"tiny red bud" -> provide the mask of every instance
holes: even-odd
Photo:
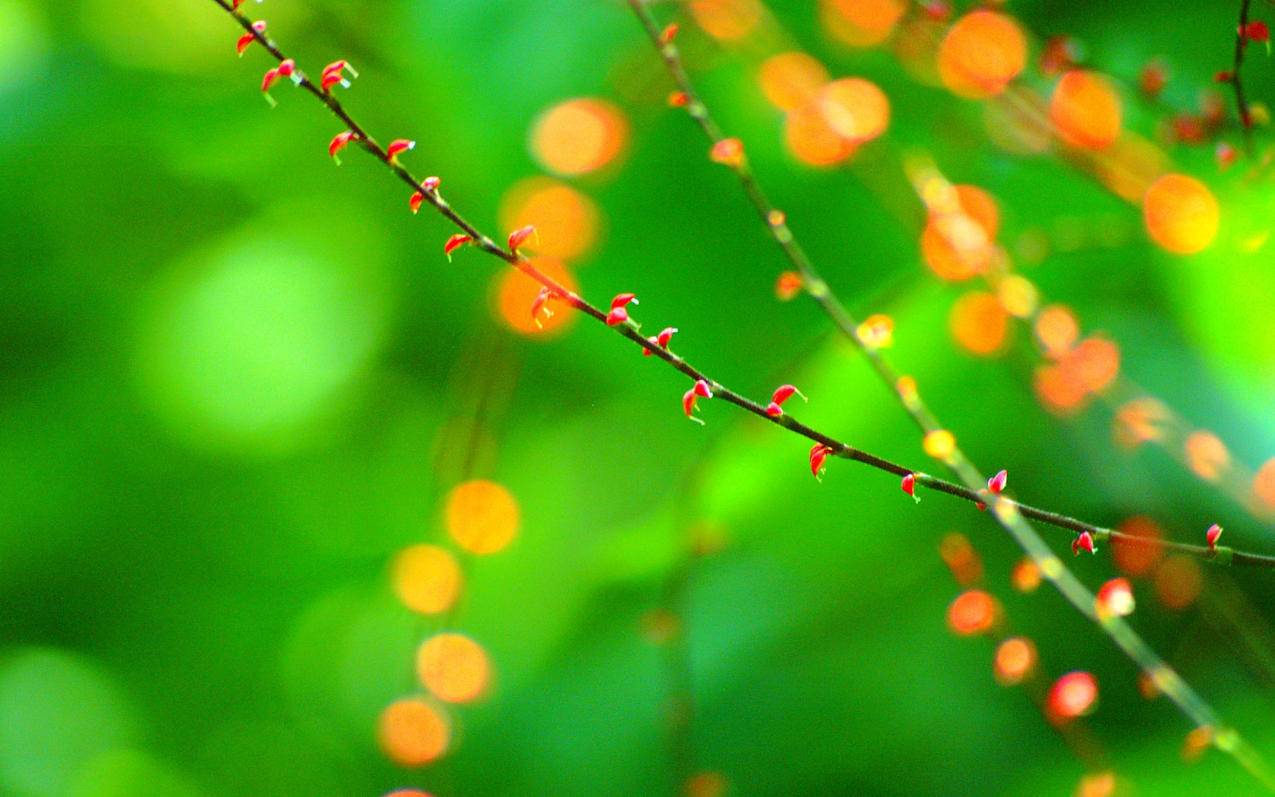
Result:
[[[929,0],[923,4],[922,9],[926,17],[932,21],[941,22],[949,18],[951,11],[951,5],[945,0]]]
[[[519,247],[536,231],[534,225],[527,225],[515,231],[509,235],[508,242],[508,247],[511,252],[516,252]]]
[[[771,401],[767,406],[765,410],[766,414],[771,417],[778,417],[782,415],[783,411],[781,407],[777,402]]]
[[[744,151],[742,141],[737,138],[727,138],[715,142],[710,151],[710,157],[713,162],[733,167],[737,167],[741,165],[744,159]]]
[[[1003,469],[988,480],[988,489],[994,494],[998,494],[1003,491],[1007,483],[1007,471]]]
[[[830,447],[821,443],[815,443],[810,451],[810,466],[812,474],[816,479],[821,480],[825,467],[825,461],[827,457],[832,451]]]
[[[1245,39],[1258,42],[1266,42],[1270,40],[1270,31],[1268,25],[1263,21],[1258,20],[1247,23],[1241,30],[1241,36]]]
[[[1224,529],[1219,525],[1215,523],[1206,530],[1206,541],[1210,550],[1215,549],[1217,543]]]
[[[330,92],[331,88],[339,84],[344,84],[345,82],[339,73],[324,73],[321,77],[320,86],[321,90],[326,93]]]
[[[472,242],[473,238],[466,234],[458,233],[449,237],[445,243],[444,248],[444,252],[451,260],[451,254],[457,249]]]
[[[436,176],[429,176],[422,181],[421,185],[424,190],[434,192],[438,190],[441,184],[441,179]]]
[[[677,328],[667,327],[656,336],[647,339],[655,346],[667,349],[673,335],[678,332]],[[651,356],[651,350],[645,347],[643,351],[644,356]]]
[[[672,91],[668,96],[667,100],[668,106],[676,108],[685,107],[689,102],[689,96],[685,91]]]
[[[902,491],[913,498],[914,502],[919,503],[920,499],[916,494],[915,490],[916,484],[916,477],[914,473],[909,473],[902,477],[900,486]]]
[[[550,290],[546,287],[542,287],[539,291],[531,307],[531,316],[534,323],[539,327],[543,327],[540,317],[542,313],[547,317],[552,317],[553,311],[546,306],[547,302],[552,295]]]
[[[1139,75],[1139,87],[1143,94],[1153,98],[1159,96],[1167,83],[1168,77],[1166,69],[1163,64],[1155,61],[1144,66]]]
[[[358,78],[358,73],[348,61],[342,59],[333,62],[324,67],[322,71],[322,75],[333,74],[342,75],[347,70],[353,78]]]
[[[1237,151],[1233,146],[1226,142],[1219,142],[1216,147],[1215,153],[1219,166],[1224,169],[1229,167],[1234,164],[1237,158]]]
[[[637,304],[639,303],[634,293],[622,293],[616,295],[612,300],[610,304],[611,309],[621,308],[630,303]]]
[[[236,51],[241,57],[246,50],[257,37],[251,33],[245,33],[238,38],[236,44]]]
[[[790,384],[785,384],[776,389],[772,395],[772,401],[776,404],[781,405],[794,394],[799,396],[805,401],[809,401],[796,387]]]
[[[676,36],[679,30],[679,25],[676,23],[671,23],[663,29],[659,36],[660,43],[666,45],[672,42]]]
[[[629,317],[627,310],[623,307],[615,307],[610,310],[606,317],[605,322],[608,326],[618,326],[628,321]]]
[[[1232,81],[1233,77],[1233,73],[1229,71],[1217,71],[1214,76],[1213,79],[1215,83],[1228,83]]]
[[[280,76],[280,71],[276,68],[274,69],[270,69],[264,74],[261,86],[261,91],[267,93]]]
[[[290,78],[294,75],[296,67],[295,61],[289,58],[282,61],[278,68],[279,75],[283,77]]]
[[[712,398],[712,392],[707,382],[701,379],[696,381],[693,387],[684,393],[682,400],[682,404],[684,412],[688,418],[701,424],[705,423],[700,419],[695,417],[693,413],[696,407],[696,403],[699,398]]]
[[[397,158],[401,153],[414,149],[416,142],[411,140],[403,139],[395,139],[389,143],[386,149],[386,153],[388,160],[392,163],[397,163]]]
[[[1092,536],[1088,530],[1079,534],[1072,543],[1072,547],[1073,555],[1079,556],[1080,552],[1084,551],[1091,554],[1095,554],[1096,550]]]
[[[426,196],[422,192],[418,191],[413,193],[409,199],[409,208],[413,214],[417,214]]]
[[[349,145],[351,141],[358,140],[358,135],[352,131],[347,130],[336,135],[331,141],[328,148],[329,154],[336,162],[339,166],[340,162],[337,154]]]

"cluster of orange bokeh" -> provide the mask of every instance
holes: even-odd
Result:
[[[384,708],[378,723],[378,738],[387,758],[404,767],[421,767],[446,755],[453,741],[452,717],[445,705],[468,704],[483,698],[492,687],[493,669],[489,655],[480,643],[461,633],[440,630],[423,641],[416,651],[416,675],[425,693],[403,697]],[[520,524],[520,506],[504,485],[488,480],[469,480],[454,487],[446,499],[444,522],[450,541],[467,555],[484,556],[501,553],[516,539]],[[464,575],[461,561],[448,547],[432,544],[415,544],[400,551],[392,564],[391,585],[396,596],[406,608],[424,616],[449,618],[463,593]],[[402,797],[419,793],[407,790]]]

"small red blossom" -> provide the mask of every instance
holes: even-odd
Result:
[[[340,160],[338,154],[352,142],[359,139],[358,133],[348,130],[336,135],[331,141],[328,148],[329,154],[338,165],[340,165]]]
[[[1164,65],[1156,60],[1145,65],[1139,73],[1139,89],[1145,96],[1154,98],[1160,95],[1167,83],[1168,79],[1167,71]]]
[[[671,23],[663,29],[659,36],[660,43],[666,45],[671,43],[675,38],[679,30],[679,25],[676,23]]]
[[[911,497],[916,503],[920,503],[920,498],[916,493],[916,477],[914,473],[907,473],[902,479],[900,484],[901,490]]]
[[[437,176],[429,176],[424,179],[421,184],[422,188],[426,191],[437,192],[441,184],[441,179]]]
[[[629,293],[622,293],[615,296],[611,302],[610,311],[607,316],[605,321],[608,326],[616,326],[628,321],[629,317],[626,307],[629,303],[638,304],[635,294]]]
[[[1242,39],[1264,43],[1270,41],[1270,30],[1268,24],[1263,21],[1257,20],[1248,23],[1240,29],[1239,33]]]
[[[1079,557],[1081,550],[1091,554],[1096,554],[1096,549],[1092,535],[1087,530],[1080,533],[1072,543],[1072,554]]]
[[[1215,83],[1230,83],[1233,79],[1233,73],[1230,71],[1217,71],[1212,78]]]
[[[677,333],[679,329],[672,327],[667,327],[660,332],[657,336],[647,338],[653,345],[663,349],[667,349],[673,335]],[[653,355],[650,348],[643,348],[643,355],[648,357]]]
[[[386,154],[390,163],[397,164],[397,159],[400,154],[414,149],[416,142],[411,140],[403,139],[394,139],[386,148]]]
[[[547,305],[548,300],[552,297],[552,292],[546,287],[542,287],[539,291],[531,307],[531,318],[538,328],[544,328],[540,318],[542,314],[547,318],[552,317],[554,313]]]
[[[715,142],[710,151],[710,158],[713,162],[733,167],[739,167],[744,161],[744,146],[739,138],[727,138]]]
[[[670,93],[667,99],[667,104],[671,107],[677,108],[684,107],[689,103],[689,96],[686,92],[678,90]]]
[[[1214,523],[1206,530],[1206,541],[1210,551],[1215,550],[1217,543],[1224,529],[1218,524]]]
[[[537,231],[533,225],[527,225],[511,233],[508,239],[508,247],[511,252],[516,252],[521,245]]]
[[[409,208],[413,214],[417,214],[425,198],[424,193],[417,191],[412,194],[409,199]]]
[[[800,274],[795,271],[783,271],[776,280],[775,290],[776,297],[781,301],[788,301],[795,297],[802,290],[804,282]]]
[[[444,248],[444,252],[450,261],[452,253],[459,248],[467,244],[472,243],[473,239],[469,234],[458,233],[449,237],[445,243]]]
[[[785,384],[776,389],[773,394],[770,402],[766,409],[767,416],[776,417],[781,416],[783,412],[781,405],[793,395],[798,395],[804,401],[809,401],[796,387],[790,384]]]
[[[273,99],[269,93],[270,89],[280,76],[279,68],[271,68],[265,73],[262,80],[261,89],[267,101],[271,103],[272,107],[277,104]]]
[[[252,32],[245,33],[239,37],[236,43],[236,51],[241,58],[246,50],[257,38],[257,34],[264,34],[267,28],[267,23],[263,20],[259,20],[252,23]]]
[[[331,63],[324,67],[321,74],[320,87],[323,92],[328,93],[333,86],[340,85],[344,88],[350,88],[350,82],[345,76],[347,70],[352,78],[358,78],[358,73],[348,61],[343,59]]]
[[[817,443],[811,448],[809,457],[810,461],[810,467],[812,474],[816,479],[821,481],[825,468],[825,461],[828,455],[832,453],[833,449],[825,444]]]
[[[1002,469],[987,481],[989,491],[994,494],[1000,494],[1004,489],[1007,483],[1007,471]]]
[[[696,381],[693,387],[684,393],[682,400],[682,404],[685,415],[690,419],[702,425],[704,421],[693,414],[696,408],[696,403],[699,398],[707,398],[711,399],[713,395],[710,387],[705,380],[701,379]]]

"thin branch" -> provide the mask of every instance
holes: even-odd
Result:
[[[830,449],[829,454],[856,461],[898,476],[916,473],[918,483],[971,502],[990,504],[994,514],[1041,567],[1043,573],[1087,616],[1097,620],[1092,594],[1080,584],[1022,519],[1024,514],[1067,529],[1089,531],[1096,539],[1130,537],[1055,513],[1023,505],[999,495],[988,495],[977,488],[982,478],[962,461],[950,462],[973,487],[963,486],[924,474],[839,441],[795,420],[790,415],[770,416],[760,404],[723,386],[670,350],[654,345],[640,334],[638,325],[630,320],[612,327],[616,332],[693,380],[702,380],[710,384],[714,396]],[[385,165],[451,223],[472,238],[472,245],[516,268],[552,292],[555,297],[605,325],[607,314],[536,268],[516,252],[502,248],[453,209],[436,190],[427,190],[353,119],[336,98],[323,91],[298,69],[295,83],[320,101],[357,136],[357,143]],[[1215,714],[1173,670],[1163,663],[1121,619],[1107,618],[1102,625],[1122,649],[1150,673],[1164,692],[1200,725],[1217,726]],[[1275,558],[1235,552],[1220,546],[1214,551],[1178,543],[1157,543],[1174,550],[1206,558],[1217,563],[1267,567],[1275,566]],[[1222,728],[1214,735],[1219,748],[1227,750],[1269,784],[1262,762],[1234,730]],[[213,0],[280,63],[287,59],[271,39],[234,8],[228,0]],[[818,299],[822,297],[853,331],[853,320],[827,293],[826,285],[806,287]],[[888,365],[872,352],[868,352],[884,379],[893,375]],[[926,429],[932,418],[924,409],[914,415]],[[645,22],[654,23],[636,0],[630,0]],[[750,193],[766,204],[754,182]],[[1143,545],[1149,541],[1134,537],[1129,540]],[[658,43],[658,31],[651,31]]]
[[[1230,81],[1234,90],[1240,124],[1245,138],[1247,152],[1251,156],[1253,152],[1252,131],[1252,119],[1250,109],[1247,103],[1243,86],[1241,72],[1247,41],[1245,31],[1247,24],[1251,0],[1241,0],[1239,18],[1235,36],[1235,43],[1232,69],[1230,75]]]
[[[1074,530],[1088,531],[1064,516],[1038,510],[1030,515],[1019,505],[980,490],[985,478],[954,443],[944,462],[964,482],[964,487],[926,480],[931,488],[965,497],[978,494],[991,508],[995,518],[1074,607],[1098,625],[1161,689],[1196,726],[1219,727],[1216,712],[1123,619],[1096,612],[1094,595],[1071,573],[1024,518],[1029,517]],[[822,279],[788,227],[785,215],[770,204],[752,173],[744,156],[730,164],[737,174],[744,192],[791,265],[801,274],[806,292],[814,299],[842,333],[867,357],[877,374],[926,435],[943,429],[915,390],[900,390],[900,376],[876,348],[860,336],[857,323]],[[685,107],[715,148],[722,142],[724,136],[686,74],[676,44],[661,29],[646,6],[646,0],[626,0],[662,58],[679,91],[686,97]],[[1235,730],[1228,728],[1222,734],[1212,733],[1215,745],[1226,752],[1269,789],[1275,792],[1275,779],[1257,752]]]

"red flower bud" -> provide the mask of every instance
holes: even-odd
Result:
[[[515,231],[509,235],[508,242],[508,247],[511,252],[516,252],[519,247],[536,231],[534,225],[527,225]]]
[[[638,302],[634,294],[630,293],[623,293],[615,296],[611,303],[610,311],[605,319],[608,326],[616,326],[626,322],[629,317],[625,306],[630,303],[637,304]]]
[[[270,89],[280,76],[280,71],[276,68],[271,68],[264,74],[261,86],[261,90],[267,100],[271,103],[272,107],[277,104],[268,93]]]
[[[386,148],[386,154],[390,163],[397,164],[397,158],[401,153],[414,149],[416,142],[411,140],[403,139],[394,139]]]
[[[340,160],[337,154],[347,147],[351,142],[359,139],[359,135],[351,131],[345,131],[336,135],[329,144],[329,154],[339,166]]]
[[[699,398],[712,398],[712,392],[707,382],[701,379],[696,381],[693,387],[689,390],[685,392],[682,398],[682,404],[684,412],[688,418],[702,425],[704,422],[693,414],[696,407],[696,403]]]
[[[358,78],[358,72],[345,60],[338,60],[327,65],[322,71],[320,85],[322,91],[326,93],[334,86],[338,84],[345,88],[349,88],[350,82],[345,78],[344,74],[347,70],[353,78]]]
[[[1237,152],[1233,146],[1226,142],[1219,142],[1215,149],[1215,155],[1220,168],[1225,169],[1234,164],[1237,158]]]
[[[1072,547],[1073,555],[1079,556],[1081,550],[1095,555],[1096,550],[1092,536],[1088,530],[1079,534],[1072,543]]]
[[[676,23],[671,23],[663,29],[659,36],[660,43],[666,45],[672,42],[676,36],[679,30],[679,25]]]
[[[817,443],[810,449],[810,468],[813,476],[817,479],[821,481],[823,473],[825,469],[825,461],[827,457],[834,449],[821,443]]]
[[[920,503],[920,498],[915,493],[916,478],[914,473],[909,473],[902,477],[900,485],[903,492],[913,498],[914,502]]]
[[[713,162],[734,167],[740,166],[744,159],[744,150],[742,142],[737,138],[727,138],[715,142],[710,151],[710,158]]]
[[[413,214],[417,214],[426,196],[422,192],[418,191],[413,193],[409,199],[409,208]]]
[[[539,327],[544,327],[539,317],[542,313],[546,317],[552,317],[553,311],[545,305],[552,295],[551,291],[546,287],[542,287],[539,291],[531,307],[531,316],[534,323]]]
[[[240,36],[236,43],[236,51],[241,57],[251,43],[257,39],[257,34],[263,34],[267,28],[267,23],[263,20],[252,22],[252,28],[255,33],[246,33]]]
[[[673,91],[668,95],[667,102],[670,107],[678,108],[686,106],[689,102],[689,95],[683,91]]]
[[[667,349],[673,335],[678,332],[677,328],[667,327],[660,332],[657,336],[648,338],[652,344],[661,348]],[[651,350],[644,347],[643,352],[644,356],[651,357]]]
[[[807,399],[794,385],[786,384],[776,389],[772,395],[771,401],[766,409],[767,414],[774,417],[784,414],[781,405],[794,394],[800,396],[805,402]]]
[[[987,482],[989,491],[994,494],[1000,494],[1005,488],[1007,481],[1007,471],[1003,469],[992,477]]]
[[[294,76],[296,69],[296,65],[294,60],[289,58],[284,60],[279,64],[278,71],[279,75],[286,78],[291,78]]]
[[[1268,42],[1270,39],[1270,31],[1268,25],[1263,21],[1258,20],[1247,23],[1240,31],[1240,35],[1243,39],[1260,42]]]
[[[472,242],[473,238],[466,234],[458,233],[449,237],[445,243],[444,248],[444,252],[450,261],[452,253],[457,249]]]
[[[437,192],[441,184],[441,179],[436,176],[429,176],[422,181],[421,185],[424,190],[433,192]]]
[[[1215,83],[1228,83],[1232,81],[1233,77],[1233,73],[1229,71],[1217,71],[1214,76],[1213,79]]]
[[[1206,530],[1206,541],[1210,550],[1214,550],[1219,539],[1223,531],[1223,527],[1215,523]]]

